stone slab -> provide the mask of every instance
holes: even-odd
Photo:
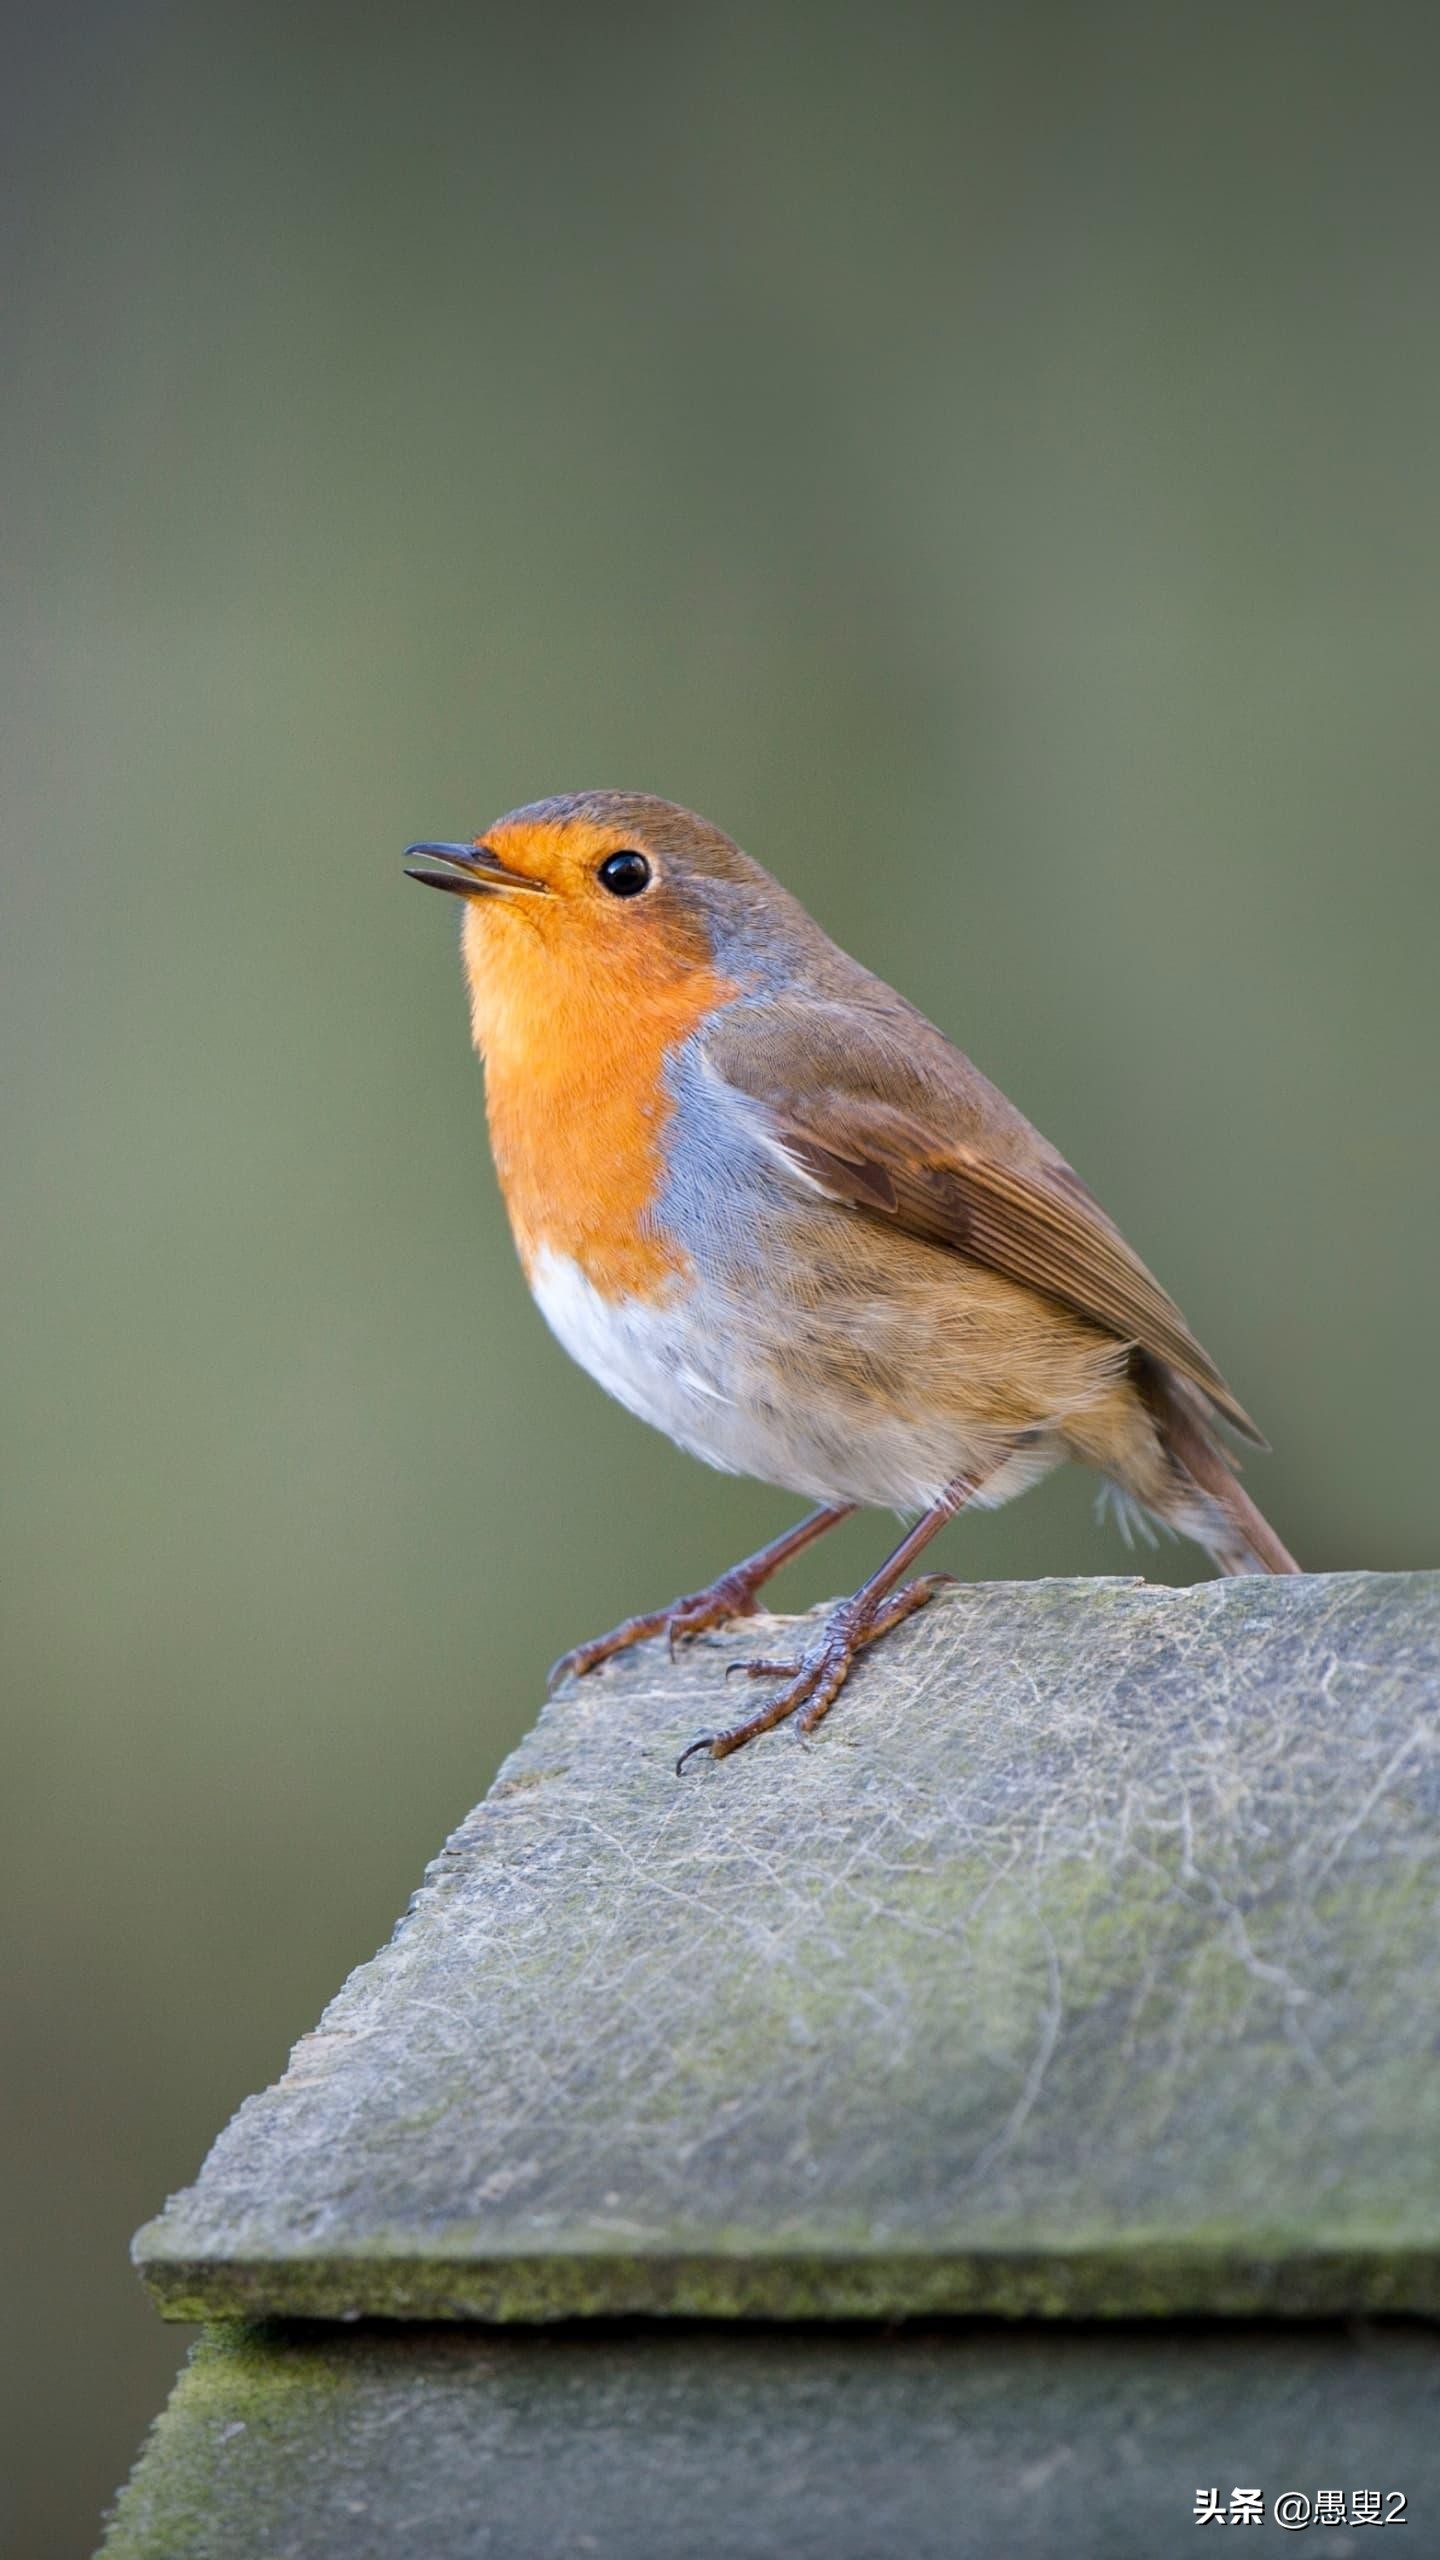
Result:
[[[122,2497],[103,2557],[110,2560],[559,2560],[739,2560],[780,2553],[788,2560],[1055,2560],[1145,2560],[1191,2548],[1196,2489],[1261,2491],[1266,2521],[1243,2531],[1247,2554],[1301,2548],[1272,2515],[1277,2495],[1333,2490],[1401,2493],[1409,2560],[1440,2551],[1440,2339],[1418,2330],[1016,2329],[882,2335],[866,2330],[435,2331],[247,2332],[202,2342]],[[1302,2536],[1335,2555],[1366,2550],[1373,2535],[1347,2525]]]
[[[1170,1588],[1097,1581],[957,1587],[868,1656],[809,1748],[783,1730],[732,1760],[672,1775],[676,1750],[738,1700],[725,1659],[774,1651],[805,1627],[761,1619],[669,1662],[656,1645],[561,1693],[433,1866],[394,1942],[349,1980],[278,2085],[245,2104],[190,2188],[138,2237],[137,2263],[168,2313],[548,2320],[628,2312],[760,2317],[1440,2311],[1440,1574],[1353,1575]]]

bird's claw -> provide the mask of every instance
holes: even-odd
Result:
[[[742,1575],[728,1573],[704,1591],[684,1596],[665,1609],[632,1617],[607,1633],[565,1653],[551,1666],[547,1686],[549,1694],[568,1676],[584,1677],[609,1659],[656,1635],[665,1635],[670,1660],[674,1660],[678,1647],[736,1618],[757,1614],[758,1602],[755,1587]]]
[[[755,1587],[742,1575],[725,1575],[705,1591],[680,1600],[669,1614],[666,1632],[670,1656],[673,1661],[677,1645],[687,1644],[700,1635],[739,1618],[757,1614],[759,1604]]]
[[[863,1610],[854,1602],[841,1603],[797,1662],[739,1660],[726,1666],[726,1678],[739,1671],[753,1678],[779,1677],[785,1682],[779,1693],[747,1719],[720,1733],[704,1736],[689,1745],[676,1764],[678,1776],[690,1759],[703,1751],[716,1760],[723,1758],[792,1716],[797,1736],[802,1743],[814,1732],[837,1697],[861,1651],[923,1605],[952,1577],[938,1572],[917,1578]]]

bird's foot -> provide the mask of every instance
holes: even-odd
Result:
[[[704,1754],[719,1761],[794,1715],[797,1733],[804,1739],[818,1727],[842,1688],[859,1654],[930,1600],[953,1576],[933,1572],[867,1604],[861,1595],[841,1603],[829,1616],[814,1642],[794,1662],[766,1659],[729,1665],[728,1672],[740,1671],[752,1679],[779,1677],[786,1685],[753,1716],[719,1733],[699,1736],[680,1756],[675,1767],[678,1776],[691,1759]]]
[[[614,1656],[655,1635],[666,1635],[672,1659],[678,1645],[692,1640],[701,1633],[757,1612],[759,1582],[743,1565],[731,1569],[704,1590],[680,1598],[660,1610],[631,1617],[604,1634],[563,1654],[552,1666],[547,1681],[552,1691],[565,1677],[585,1675]]]

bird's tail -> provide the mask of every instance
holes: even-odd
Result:
[[[1214,1433],[1197,1394],[1167,1370],[1148,1360],[1136,1382],[1153,1418],[1172,1471],[1172,1485],[1161,1502],[1150,1497],[1149,1505],[1164,1521],[1206,1546],[1222,1574],[1296,1574],[1302,1570],[1240,1484],[1231,1458]]]

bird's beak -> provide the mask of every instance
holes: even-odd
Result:
[[[406,874],[419,882],[469,898],[496,893],[546,894],[545,883],[511,869],[484,843],[416,843],[407,848],[403,859]]]

